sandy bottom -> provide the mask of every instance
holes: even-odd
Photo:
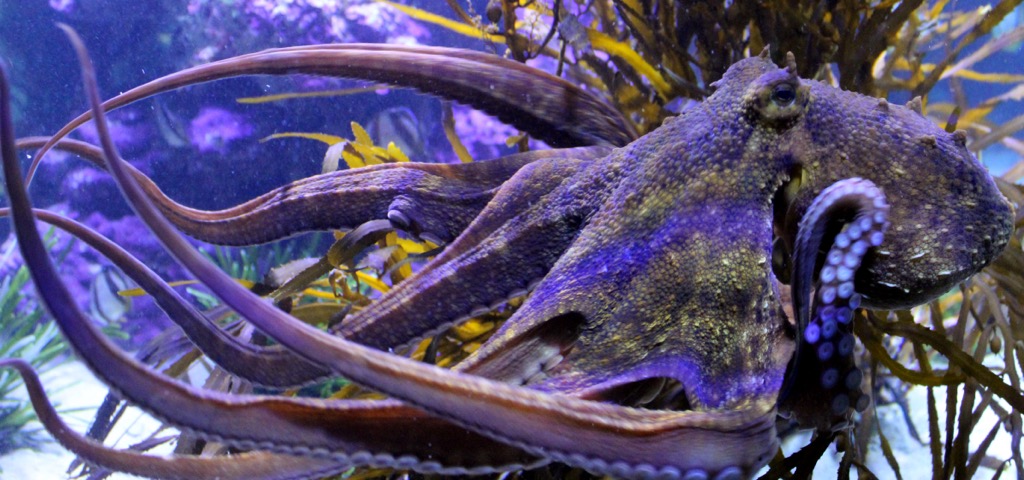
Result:
[[[928,445],[919,443],[911,434],[902,409],[894,404],[876,407],[879,424],[891,448],[903,478],[932,478],[931,454]],[[907,397],[911,419],[922,441],[929,442],[927,388],[915,387],[910,390]],[[878,436],[873,436],[867,455],[867,466],[880,479],[895,479],[896,475],[883,455]],[[836,477],[842,453],[837,453],[833,444],[817,464],[813,478],[828,479]],[[989,455],[1003,461],[1011,456],[1011,436],[1005,429],[1001,429],[987,451]],[[974,452],[998,420],[988,409],[971,435],[970,451]],[[790,454],[809,442],[811,437],[810,431],[785,441],[783,448],[785,452]],[[934,389],[940,429],[944,429],[946,388]],[[995,471],[981,467],[974,478],[993,478]],[[1004,472],[1004,478],[1013,475],[1008,468]],[[962,399],[962,388],[957,395]],[[856,478],[856,471],[851,477]]]
[[[81,362],[72,361],[51,370],[42,375],[43,385],[51,399],[57,403],[62,415],[63,420],[76,431],[82,433],[88,429],[96,410],[102,402],[108,391]],[[20,449],[0,458],[0,478],[16,480],[54,480],[71,478],[67,471],[75,456],[53,441],[45,445],[40,450]],[[146,438],[162,424],[137,409],[129,408],[108,438],[118,440],[113,445],[123,448]],[[108,478],[117,480],[141,478],[132,475],[116,474]],[[169,452],[172,447],[162,445],[162,452]],[[22,388],[18,396],[27,397]],[[42,427],[37,422],[28,428]]]

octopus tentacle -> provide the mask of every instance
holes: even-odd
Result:
[[[527,293],[539,278],[543,277],[574,238],[579,226],[574,218],[553,207],[558,200],[557,187],[590,162],[584,159],[559,159],[555,161],[539,161],[526,166],[501,187],[492,201],[462,235],[414,277],[399,285],[384,298],[343,322],[335,331],[345,337],[366,345],[382,349],[402,347],[466,319],[492,310],[509,299]],[[493,281],[468,283],[459,279],[489,277]],[[607,153],[591,147],[582,153],[596,155]],[[445,298],[444,302],[416,301],[420,298]],[[516,255],[497,254],[498,252],[524,252]],[[528,212],[548,212],[532,216]]]
[[[881,244],[888,226],[888,206],[884,193],[872,182],[857,177],[837,182],[820,193],[814,200],[801,221],[794,249],[792,287],[793,309],[797,319],[798,348],[787,384],[800,383],[799,393],[783,400],[793,411],[796,419],[803,424],[824,429],[843,428],[851,406],[862,411],[871,399],[861,392],[862,374],[854,362],[853,353],[855,342],[852,323],[854,310],[859,307],[861,297],[854,289],[853,277],[868,250]],[[834,238],[817,276],[812,309],[810,289],[819,251],[830,227],[843,220],[848,220]],[[827,399],[829,409],[821,409],[822,398]]]
[[[67,338],[91,370],[122,395],[170,423],[196,430],[196,434],[243,448],[259,448],[322,459],[306,464],[315,472],[339,465],[370,465],[456,474],[481,473],[528,467],[543,462],[515,447],[510,447],[395,401],[343,401],[220,394],[185,385],[156,373],[122,353],[89,322],[62,285],[38,232],[15,154],[5,71],[0,72],[0,149],[17,241],[42,299]],[[69,441],[68,447],[97,463],[149,476],[167,469],[166,478],[216,478],[216,471],[182,472],[173,469],[197,465],[186,461],[154,466],[160,460],[130,460]],[[105,123],[100,123],[101,136],[108,136]],[[278,314],[274,321],[289,317],[271,306]],[[177,241],[185,241],[175,233]]]
[[[750,444],[774,442],[774,406],[755,401],[743,411],[681,412],[640,410],[527,390],[478,377],[464,375],[389,354],[330,335],[289,316],[256,297],[196,253],[150,201],[126,171],[109,137],[85,48],[69,29],[82,62],[89,97],[110,169],[131,204],[172,255],[225,302],[269,336],[313,362],[321,363],[354,381],[393,396],[457,424],[527,451],[603,474],[633,478],[642,477],[680,478],[698,471],[703,475],[725,472],[747,475],[767,462],[769,456],[748,450]],[[36,280],[43,288],[60,287],[35,233],[32,248],[40,250],[33,258],[41,271]],[[28,202],[20,183],[7,175],[9,187],[22,190],[11,201],[17,199],[23,208]],[[56,306],[54,314],[74,316],[74,307]],[[26,211],[20,220],[27,227],[31,227],[31,215]],[[5,169],[16,172],[15,166],[5,164]],[[685,450],[678,447],[684,442],[691,446]]]
[[[306,231],[351,228],[370,220],[394,217],[400,213],[409,221],[402,227],[415,233],[425,233],[442,242],[448,242],[465,228],[493,196],[494,190],[523,166],[539,159],[556,158],[573,155],[571,151],[537,151],[503,157],[492,161],[450,165],[444,164],[405,163],[378,165],[355,170],[344,170],[313,176],[276,189],[237,206],[219,211],[204,211],[183,206],[168,198],[153,181],[134,168],[128,168],[146,192],[178,227],[193,237],[211,243],[229,245],[249,245],[268,242]],[[89,144],[65,139],[56,144],[104,168],[102,153]],[[18,140],[18,148],[27,148],[49,141],[41,136]]]
[[[235,207],[215,212],[206,212],[182,207],[172,211],[169,217],[184,231],[197,238],[212,243],[235,245],[251,245],[281,239],[300,232],[354,227],[373,219],[396,218],[395,212],[407,211],[404,217],[414,219],[415,223],[402,226],[441,242],[448,242],[467,226],[492,197],[494,187],[524,165],[543,155],[528,153],[499,159],[493,163],[481,161],[476,171],[494,172],[494,177],[479,183],[463,181],[450,173],[454,170],[472,170],[471,164],[448,165],[438,164],[391,164],[328,173],[300,180],[267,193]]]
[[[478,435],[395,401],[367,401],[306,399],[223,394],[191,387],[155,373],[121,353],[82,317],[74,319],[63,315],[58,321],[77,350],[91,349],[87,362],[96,373],[122,395],[168,422],[192,430],[201,437],[245,449],[258,448],[291,455],[310,456],[326,463],[309,462],[310,477],[315,477],[318,471],[360,465],[415,469],[453,474],[484,473],[524,468],[544,462],[520,450]],[[95,464],[148,476],[160,476],[161,469],[151,470],[153,462],[119,458],[94,446],[62,441],[68,448]],[[218,478],[213,466],[201,472],[166,474],[166,478]],[[42,418],[49,414],[45,405],[33,401]],[[163,468],[189,468],[190,462],[181,459],[179,466],[169,465]],[[53,430],[47,423],[48,428],[63,441],[64,429]],[[159,399],[153,398],[153,391],[162,392]]]
[[[199,83],[245,75],[286,75],[300,73],[327,76],[356,78],[415,88],[427,93],[464,103],[496,116],[501,120],[555,147],[568,147],[592,145],[622,146],[636,138],[637,134],[631,123],[601,98],[565,80],[508,59],[485,53],[452,48],[370,44],[316,45],[266,50],[193,67],[158,79],[128,91],[104,103],[104,109],[109,111],[156,94]],[[30,182],[40,161],[53,144],[90,119],[91,113],[84,113],[62,128],[51,142],[42,147],[29,169],[28,178]]]
[[[433,293],[424,286],[445,277],[427,273],[472,249],[506,222],[510,221],[589,162],[610,152],[606,147],[582,147],[555,151],[541,151],[515,155],[494,161],[477,164],[483,166],[493,162],[530,162],[516,172],[515,181],[508,181],[499,189],[495,199],[471,225],[457,242],[446,248],[439,258],[413,279],[398,286],[395,292],[363,311],[348,318],[336,332],[383,349],[402,346],[453,324],[482,309],[526,292],[532,279],[541,277],[546,271],[531,271],[514,262],[500,269],[491,262],[481,264],[473,261],[463,261],[473,268],[480,269],[505,281],[496,287],[481,283],[472,285],[486,291],[477,292],[463,285],[456,285],[443,295],[451,301],[430,304],[437,308],[427,312],[418,309],[413,315],[407,306],[415,303],[408,299]],[[291,382],[299,383],[323,378],[327,373],[319,368],[301,369],[301,363],[292,368],[276,362],[289,362],[294,359],[287,353],[274,351],[272,355],[279,358],[271,361],[275,367],[232,352],[241,347],[220,346],[209,337],[224,336],[235,339],[214,326],[208,325],[209,332],[195,332],[189,334],[203,351],[211,354],[215,361],[221,356],[226,357],[225,369],[257,383],[272,386],[284,386]],[[56,145],[82,156],[99,166],[103,165],[102,153],[94,145],[66,139]],[[388,207],[388,217],[402,216],[407,221],[414,218],[417,225],[424,225],[419,210],[398,209],[395,199]],[[170,211],[179,212],[183,209],[164,197],[154,186],[148,192],[166,214]],[[43,136],[19,140],[18,147],[27,148],[44,141]],[[182,314],[182,325],[197,328],[205,323],[190,322],[191,315]],[[540,234],[534,230],[520,231],[519,237],[527,240]],[[143,174],[131,168],[136,179],[144,182],[143,186],[153,186]],[[191,234],[196,235],[197,230],[180,220],[176,225]],[[548,250],[557,253],[564,249],[565,241]],[[422,325],[411,325],[409,319],[431,321]],[[470,179],[486,177],[487,167]],[[475,254],[474,258],[487,257],[487,250]],[[469,298],[461,304],[455,297]],[[223,349],[223,355],[212,353]],[[411,229],[406,223],[402,228]],[[569,239],[563,235],[556,238]]]
[[[35,217],[62,229],[96,249],[124,272],[148,294],[152,296],[157,304],[209,358],[229,372],[261,386],[284,388],[299,386],[330,376],[330,371],[312,364],[284,348],[262,347],[245,342],[225,331],[185,300],[143,263],[115,243],[84,225],[70,219],[45,210],[34,210]],[[0,217],[6,217],[11,211],[3,207],[0,211]]]
[[[227,456],[206,457],[190,456],[163,456],[147,455],[139,452],[116,450],[77,433],[61,420],[53,405],[47,398],[40,381],[30,364],[20,359],[0,359],[0,368],[12,368],[17,370],[21,375],[38,418],[47,430],[65,447],[91,463],[102,467],[154,478],[185,480],[204,478],[216,478],[226,480],[284,480],[314,478],[338,474],[350,467],[349,463],[327,458],[306,457],[266,452],[250,452]]]

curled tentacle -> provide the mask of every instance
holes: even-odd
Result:
[[[370,44],[345,44],[341,45],[319,45],[274,49],[235,57],[183,70],[139,86],[104,103],[103,107],[108,111],[159,93],[209,81],[245,75],[287,75],[299,73],[327,76],[357,78],[413,88],[472,106],[496,116],[501,120],[555,147],[568,147],[592,145],[623,146],[638,136],[629,121],[599,97],[562,79],[511,60],[485,53],[451,48]],[[29,169],[27,178],[30,183],[40,161],[51,145],[93,117],[86,113],[73,120],[56,134],[53,141],[42,147]]]
[[[169,252],[227,304],[269,336],[313,362],[322,364],[354,381],[393,396],[466,428],[529,452],[603,474],[632,478],[680,478],[686,475],[749,475],[768,460],[759,453],[748,451],[749,443],[774,439],[774,405],[756,401],[741,411],[682,412],[635,409],[532,391],[481,378],[455,373],[372,349],[329,335],[289,316],[261,300],[197,254],[150,201],[123,166],[108,133],[91,68],[81,41],[72,37],[81,59],[88,93],[110,169],[126,197]],[[67,297],[35,234],[30,233],[32,219],[23,187],[12,173],[19,173],[13,162],[4,162],[9,189],[19,189],[11,198],[19,204],[19,243],[32,254],[36,282],[42,290],[55,290]],[[46,298],[55,315],[73,319],[81,314],[72,306],[52,305],[57,298]],[[295,415],[294,420],[319,423],[321,418]],[[145,399],[151,409],[160,410],[159,399]],[[278,432],[264,427],[262,434],[273,439]],[[90,348],[82,356],[96,353]]]
[[[122,248],[105,237],[78,222],[45,210],[34,210],[35,217],[62,229],[93,247],[125,273],[148,294],[152,296],[157,304],[211,360],[231,373],[262,386],[282,388],[299,386],[330,376],[330,372],[309,362],[289,351],[278,347],[261,347],[242,341],[237,337],[225,331],[181,297],[148,267]],[[4,207],[0,212],[0,217],[6,217],[10,210]]]
[[[862,374],[854,363],[853,352],[855,344],[852,322],[854,309],[859,308],[861,297],[854,289],[853,277],[868,249],[881,245],[888,224],[888,206],[885,195],[871,181],[855,178],[838,182],[821,192],[801,220],[793,257],[792,295],[799,340],[795,363],[787,381],[790,385],[800,383],[800,393],[786,394],[784,402],[791,404],[797,421],[825,429],[842,427],[852,406],[862,411],[871,399],[861,391]],[[810,290],[819,251],[830,228],[835,228],[836,222],[847,221],[835,236],[817,276],[812,309]],[[821,408],[823,398],[827,403],[827,408]]]

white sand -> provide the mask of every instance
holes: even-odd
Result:
[[[58,403],[58,411],[72,411],[62,415],[63,420],[78,432],[83,433],[87,430],[97,409],[107,393],[106,387],[80,362],[72,361],[44,373],[42,379],[44,387],[53,400]],[[0,458],[0,478],[16,480],[54,480],[70,478],[66,471],[75,456],[54,441],[43,446],[40,452],[22,448]],[[162,424],[135,408],[129,408],[108,439],[119,439],[114,445],[122,448],[146,438]],[[131,475],[115,474],[109,478],[117,480],[140,478]],[[27,398],[23,388],[17,392],[20,398]],[[162,445],[160,452],[170,451],[171,447]],[[41,427],[37,422],[28,428]]]
[[[931,454],[928,445],[919,443],[910,433],[901,408],[894,403],[876,408],[878,420],[889,443],[904,479],[932,478]],[[910,390],[907,398],[913,423],[922,441],[929,442],[927,388],[915,387]],[[896,475],[889,465],[882,452],[878,436],[873,436],[867,454],[867,466],[881,480],[895,479]],[[836,478],[841,454],[836,452],[833,444],[815,467],[814,478],[827,479]],[[988,455],[1004,460],[1010,457],[1011,449],[1011,436],[1005,429],[1001,429],[988,450]],[[991,411],[986,411],[972,433],[970,451],[974,452],[997,420]],[[940,431],[944,428],[946,387],[935,388]],[[810,441],[810,431],[797,438],[791,439],[784,444],[784,451],[789,455]],[[981,467],[976,474],[976,478],[993,478],[994,471]],[[1002,477],[1012,476],[1012,471],[1007,470]],[[957,397],[962,400],[962,388]],[[851,477],[856,478],[856,471]]]

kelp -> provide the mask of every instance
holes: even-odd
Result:
[[[323,133],[291,132],[277,133],[264,138],[260,141],[294,137],[317,140],[330,146],[324,156],[322,172],[327,173],[339,169],[339,160],[343,160],[349,169],[361,168],[366,166],[387,163],[410,162],[409,157],[393,142],[389,142],[385,148],[375,145],[369,134],[363,126],[353,120],[350,124],[353,136],[351,140],[338,136]]]
[[[50,369],[69,359],[68,346],[56,326],[45,313],[42,307],[25,293],[29,288],[29,273],[26,267],[20,266],[0,281],[0,358],[22,358],[38,370]],[[22,448],[37,448],[46,442],[48,437],[40,427],[32,422],[35,418],[31,405],[27,399],[18,399],[14,394],[21,389],[23,380],[10,372],[2,372],[0,376],[0,455]]]
[[[1008,0],[974,10],[955,10],[948,1],[935,2],[847,1],[828,3],[809,1],[714,2],[643,0],[613,0],[582,5],[558,1],[494,0],[501,14],[496,21],[470,15],[453,0],[455,19],[407,6],[379,0],[415,18],[467,36],[507,47],[508,55],[524,62],[541,55],[558,60],[557,72],[583,85],[607,92],[609,99],[631,120],[642,135],[676,112],[679,99],[701,100],[730,65],[767,47],[778,63],[787,52],[794,52],[801,77],[824,80],[845,89],[880,97],[925,96],[941,81],[950,79],[1015,84],[1022,82],[1021,75],[1004,72],[979,72],[969,68],[1024,36],[1024,26],[977,46],[1022,1]],[[978,136],[993,134],[975,146],[975,151],[1004,140],[1024,128],[1021,118],[996,132],[984,119],[995,109],[1007,109],[1022,96],[1019,85],[1004,96],[994,97],[970,110],[967,105],[958,105],[965,113],[959,126]],[[941,106],[935,113],[948,115],[952,109]],[[974,47],[971,54],[961,59],[962,52]],[[937,62],[924,61],[937,56]]]

